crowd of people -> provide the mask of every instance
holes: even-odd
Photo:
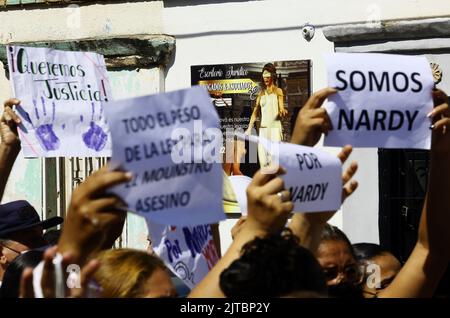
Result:
[[[437,89],[433,94],[435,105],[431,117],[432,142],[428,188],[421,217],[417,242],[408,260],[403,265],[388,251],[375,244],[352,244],[344,232],[327,223],[336,211],[313,213],[292,213],[294,208],[281,176],[286,172],[283,167],[277,167],[271,175],[257,171],[247,189],[248,215],[242,218],[233,229],[233,240],[231,245],[202,281],[191,290],[188,297],[230,297],[253,296],[288,297],[349,297],[353,298],[372,297],[432,297],[447,267],[450,257],[450,164],[450,134],[445,131],[450,125],[450,114],[447,95]],[[159,257],[145,251],[129,249],[113,249],[114,243],[122,232],[128,208],[120,198],[107,192],[111,187],[131,181],[132,175],[125,171],[112,171],[106,166],[93,174],[74,190],[65,220],[58,218],[41,221],[35,209],[25,200],[0,205],[0,297],[10,298],[59,297],[176,297],[177,292],[167,268]],[[299,112],[291,142],[297,144],[311,146],[317,144],[322,135],[332,129],[326,110],[321,106],[327,97],[337,92],[330,87],[313,94]],[[3,194],[9,175],[20,150],[17,126],[22,122],[12,108],[21,102],[11,98],[4,105],[4,110],[0,123],[0,199]],[[353,162],[346,165],[343,175],[342,201],[354,193],[359,184],[353,179],[359,164]],[[82,271],[70,287],[71,264],[78,264]],[[352,146],[345,146],[338,156],[342,163],[346,163],[352,151]],[[381,280],[375,282],[367,269],[372,267],[379,270]],[[53,227],[63,222],[61,233],[44,233],[45,229]]]

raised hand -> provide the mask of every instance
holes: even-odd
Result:
[[[21,124],[21,120],[13,110],[12,107],[20,104],[20,101],[16,99],[10,99],[4,102],[4,110],[0,120],[0,136],[1,140],[0,147],[0,200],[1,200],[10,174],[15,161],[21,149],[17,126]]]
[[[285,173],[284,168],[278,167],[273,174],[263,173],[260,169],[254,176],[252,181],[247,189],[248,207],[248,216],[244,228],[250,228],[267,233],[272,233],[281,230],[285,225],[289,215],[292,211],[294,206],[290,198],[290,192],[285,189],[284,180],[279,176]]]
[[[247,189],[248,205],[248,214],[247,219],[242,225],[239,231],[235,232],[235,236],[233,242],[224,255],[205,277],[191,292],[189,297],[225,297],[220,288],[219,281],[220,274],[235,260],[239,258],[241,254],[242,247],[247,243],[258,237],[262,237],[281,230],[285,226],[287,219],[293,208],[293,204],[290,200],[290,192],[285,190],[284,181],[278,176],[286,172],[280,167],[272,174],[264,174],[261,170],[256,173],[251,183]]]
[[[449,139],[448,135],[450,131],[448,131],[450,127],[450,114],[449,101],[448,97],[445,92],[436,89],[433,93],[433,97],[435,105],[434,109],[427,116],[432,120],[432,124],[429,128],[433,130],[432,141],[432,151],[449,151],[450,144],[449,144],[444,141]]]
[[[4,102],[4,111],[0,121],[0,131],[1,143],[7,146],[11,146],[20,147],[20,142],[18,134],[17,126],[21,123],[21,119],[12,109],[13,106],[21,104],[18,99],[10,99]]]
[[[81,264],[91,255],[107,247],[111,247],[117,237],[121,234],[126,215],[126,205],[119,197],[107,193],[107,190],[113,186],[131,181],[132,177],[130,174],[120,171],[109,171],[107,165],[92,175],[73,192],[71,202],[69,206],[67,217],[58,246],[59,253],[70,252],[74,254],[77,261]]]
[[[338,91],[332,88],[331,88],[325,88],[313,94],[299,112],[297,116],[293,133],[291,139],[291,143],[314,147],[320,139],[322,133],[327,134],[332,127],[332,125],[328,115],[325,109],[321,107],[326,98]]]
[[[450,195],[450,135],[448,131],[450,123],[450,115],[448,97],[444,92],[437,90],[433,92],[435,108],[428,116],[432,119],[432,143],[430,157],[430,168],[427,193],[425,198],[419,225],[417,242],[408,259],[391,284],[378,295],[379,298],[387,297],[392,298],[432,297],[449,264],[450,254],[449,244],[450,240]]]

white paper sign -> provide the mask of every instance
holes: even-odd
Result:
[[[186,284],[191,289],[195,287],[207,274],[214,266],[218,262],[219,258],[212,234],[212,230],[210,225],[201,225],[193,227],[177,227],[155,224],[157,223],[148,222],[149,235],[152,239],[154,252],[165,262],[166,266]]]
[[[112,168],[120,167],[133,173],[135,179],[128,184],[116,187],[112,190],[126,201],[130,210],[154,222],[161,224],[182,226],[215,223],[225,218],[222,201],[223,183],[222,167],[220,163],[221,134],[218,116],[205,89],[198,87],[194,87],[189,89],[168,93],[123,100],[109,103],[105,113],[112,128],[113,152],[111,163]]]
[[[56,50],[44,48],[36,48],[16,46],[8,46],[7,50],[9,69],[14,97],[21,99],[21,105],[17,107],[17,111],[22,120],[19,130],[24,157],[95,157],[111,155],[111,139],[103,111],[105,104],[112,99],[105,63],[102,55],[85,52],[73,52]]]
[[[286,143],[276,143],[260,137],[254,136],[246,136],[238,134],[240,138],[247,138],[252,142],[260,143],[270,154],[272,164],[281,166],[288,172],[280,177],[285,181],[285,188],[290,191],[291,199],[294,204],[294,212],[313,212],[334,211],[339,209],[341,205],[342,187],[342,165],[337,156],[315,148]]]
[[[228,176],[229,179],[235,194],[237,201],[239,205],[240,209],[242,215],[247,215],[247,196],[246,191],[252,180],[250,177],[243,175],[231,175],[233,176]]]
[[[337,88],[339,92],[329,97],[326,108],[331,119],[333,128],[325,139],[325,146],[342,146],[349,144],[358,147],[405,148],[430,149],[431,135],[429,127],[432,122],[425,116],[433,109],[432,90],[434,85],[431,70],[428,62],[425,57],[406,56],[385,54],[335,53],[326,56],[328,79],[328,86]]]

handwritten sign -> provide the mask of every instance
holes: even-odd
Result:
[[[160,225],[152,222],[148,222],[149,235],[152,239],[154,252],[165,262],[167,267],[185,283],[191,289],[197,285],[215,265],[219,259],[216,247],[213,240],[211,225],[202,225],[191,227],[180,227]]]
[[[187,225],[212,224],[225,218],[222,202],[223,180],[220,161],[221,135],[218,116],[211,103],[209,96],[203,88],[195,87],[189,89],[169,93],[111,102],[106,110],[108,121],[112,127],[113,151],[111,162],[112,167],[120,167],[135,174],[131,183],[116,187],[113,191],[126,201],[132,211],[156,223],[170,225]]]
[[[291,199],[294,204],[294,212],[318,212],[338,210],[341,205],[342,183],[342,165],[339,159],[335,156],[319,149],[287,143],[276,143],[260,137],[237,134],[240,139],[247,139],[251,142],[258,143],[262,145],[270,155],[271,165],[280,165],[288,171],[282,177],[285,183],[285,188],[290,191]]]
[[[21,105],[17,107],[17,111],[22,120],[19,131],[25,157],[67,157],[72,156],[85,157],[111,156],[111,139],[103,111],[105,104],[112,98],[103,56],[98,54],[83,52],[74,52],[62,51],[44,48],[36,48],[17,46],[8,46],[7,50],[9,69],[14,97],[21,99]]]
[[[382,54],[355,54],[336,53],[327,56],[328,86],[337,88],[339,92],[329,97],[326,107],[332,121],[333,129],[325,139],[325,146],[343,146],[348,144],[358,147],[405,148],[429,149],[431,140],[430,121],[426,116],[433,108],[432,92],[433,80],[429,64],[425,57],[406,56]]]

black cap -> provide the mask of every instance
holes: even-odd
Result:
[[[42,222],[37,212],[27,201],[22,200],[11,202],[6,204],[0,205],[0,238],[6,239],[13,233],[31,228],[39,225],[46,229],[53,227],[62,223],[63,219],[60,217],[53,217]]]

